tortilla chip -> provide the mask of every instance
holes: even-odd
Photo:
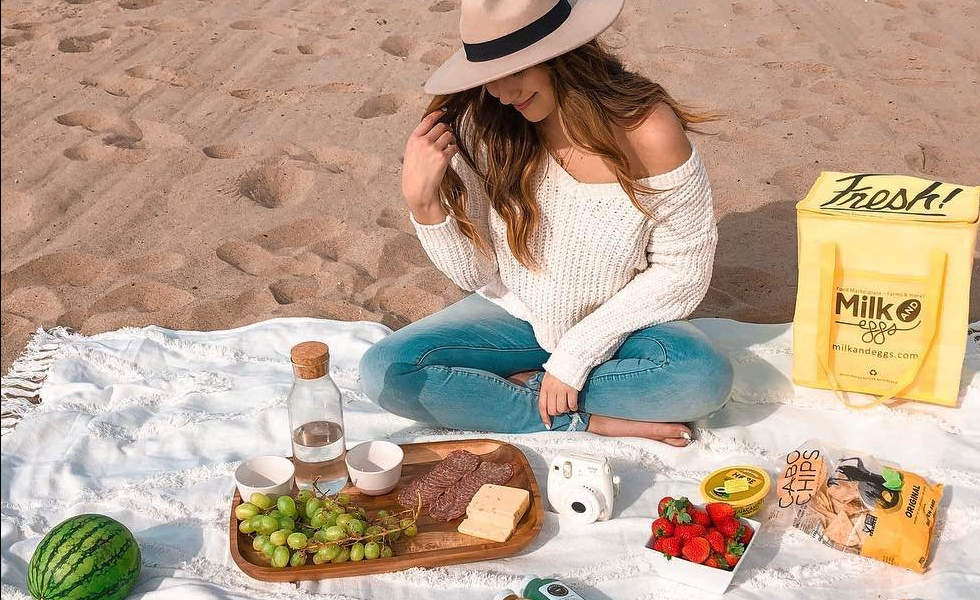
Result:
[[[841,546],[848,547],[853,546],[856,542],[856,538],[852,540],[854,526],[851,520],[844,512],[837,513],[831,521],[828,527],[825,528],[824,533],[831,541]]]
[[[855,501],[842,506],[842,511],[846,513],[850,518],[860,514],[867,514],[873,512],[867,508],[862,501]]]
[[[860,500],[861,496],[857,481],[837,480],[831,484],[828,484],[827,489],[829,496],[833,499],[842,504],[848,504],[856,499]]]

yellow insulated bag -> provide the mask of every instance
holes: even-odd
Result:
[[[969,291],[980,204],[980,187],[949,184],[905,176],[824,172],[797,207],[799,278],[794,326],[794,380],[797,384],[833,390],[850,408],[866,408],[901,398],[952,406],[957,402],[969,315]],[[843,395],[843,390],[875,395],[877,399],[857,405]]]

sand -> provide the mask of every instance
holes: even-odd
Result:
[[[432,267],[414,236],[400,192],[400,163],[406,138],[427,102],[421,83],[457,47],[457,0],[290,2],[175,0],[11,0],[2,6],[2,365],[9,365],[35,328],[63,325],[88,333],[151,324],[180,329],[223,329],[282,315],[382,321],[395,329],[429,314],[466,295]],[[897,172],[978,184],[980,109],[976,94],[980,54],[975,40],[980,7],[972,1],[856,0],[780,3],[761,0],[701,3],[632,1],[609,33],[631,66],[660,82],[680,100],[727,114],[695,140],[706,161],[715,191],[720,240],[713,285],[697,314],[760,322],[792,320],[796,274],[794,205],[822,170]],[[980,293],[972,293],[971,319],[980,318]]]

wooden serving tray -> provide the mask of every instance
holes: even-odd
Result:
[[[392,545],[395,554],[391,557],[334,564],[315,565],[311,563],[300,567],[274,568],[261,553],[253,549],[251,537],[239,532],[234,509],[243,502],[236,489],[231,508],[229,527],[231,555],[241,570],[254,579],[273,582],[313,580],[388,572],[423,566],[438,566],[493,559],[516,554],[536,537],[544,523],[543,505],[534,475],[524,454],[514,445],[489,439],[468,439],[464,440],[402,444],[404,459],[400,483],[393,491],[381,496],[369,496],[362,494],[349,484],[343,491],[349,495],[352,503],[365,508],[372,515],[382,509],[399,511],[404,510],[397,502],[397,494],[414,479],[424,474],[449,453],[458,449],[470,451],[484,460],[511,463],[516,474],[504,485],[527,489],[531,494],[530,506],[507,542],[499,543],[458,533],[457,528],[462,518],[447,522],[434,521],[424,510],[417,520],[418,534],[412,538],[402,537]]]

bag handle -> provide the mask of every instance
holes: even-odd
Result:
[[[866,404],[855,404],[845,395],[830,364],[830,358],[832,346],[833,312],[834,292],[841,277],[837,243],[830,242],[820,245],[820,293],[816,342],[816,353],[819,364],[837,398],[848,407],[854,409],[867,409],[890,402],[907,389],[915,380],[919,372],[934,344],[938,325],[939,308],[942,302],[943,283],[946,269],[947,255],[941,251],[934,251],[931,256],[927,287],[927,300],[922,321],[925,327],[926,346],[915,362],[887,393]]]

